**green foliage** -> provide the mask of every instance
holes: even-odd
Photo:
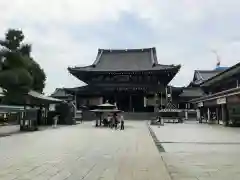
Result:
[[[5,35],[5,40],[1,41],[0,44],[1,45],[8,49],[12,51],[17,51],[19,48],[24,38],[24,36],[22,32],[22,31],[19,30],[9,29],[7,33]]]
[[[24,35],[22,31],[18,30],[10,29],[5,35],[5,39],[0,41],[0,86],[6,90],[6,96],[9,96],[26,93],[30,90],[34,90],[41,93],[44,89],[45,85],[46,76],[43,70],[40,66],[31,56],[31,45],[23,43]]]
[[[45,86],[46,76],[43,69],[41,68],[39,64],[32,59],[31,58],[31,63],[29,67],[29,71],[33,78],[32,87],[32,89],[41,93],[43,90]]]

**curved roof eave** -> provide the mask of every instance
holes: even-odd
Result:
[[[88,66],[80,67],[69,67],[68,69],[70,73],[75,72],[124,72],[141,71],[161,71],[176,70],[178,71],[181,67],[181,65],[164,65],[158,64],[152,67],[153,68],[145,69],[124,69],[120,70],[122,69],[117,70],[111,69],[95,69],[92,65]]]
[[[230,72],[236,73],[238,72],[233,72],[235,69],[235,71],[239,71],[240,67],[240,63],[238,63],[224,70],[218,74],[201,83],[200,86],[203,87],[208,86],[215,81],[219,81],[221,80],[221,76],[225,76],[224,75],[229,73],[230,74],[232,73]]]

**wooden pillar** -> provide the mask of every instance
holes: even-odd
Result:
[[[171,103],[173,99],[172,98],[172,86],[170,86],[170,97]]]
[[[186,108],[185,113],[185,119],[188,120],[188,110]]]
[[[130,93],[129,98],[129,108],[130,112],[133,112],[132,105],[132,97]]]
[[[161,100],[160,99],[161,106],[161,110],[162,108],[163,103],[162,98],[162,90],[161,93],[161,98],[160,96]]]
[[[222,120],[225,126],[228,126],[228,122],[226,116],[226,107],[223,103],[221,106],[222,114]]]
[[[168,103],[168,92],[167,87],[165,88],[166,92],[165,99],[166,97],[165,107]]]
[[[101,113],[96,113],[96,126],[97,128],[100,124],[101,125],[101,121],[102,115]],[[99,122],[100,120],[100,123]]]
[[[117,104],[117,98],[115,92],[114,94],[114,104],[118,109]]]
[[[75,91],[74,98],[74,104],[75,102],[74,109],[74,119],[76,117],[77,107],[77,95]]]
[[[154,112],[158,112],[159,111],[158,106],[158,95],[157,92],[154,96]]]
[[[209,124],[210,121],[210,108],[207,108],[207,120]]]
[[[201,112],[199,108],[196,110],[197,118],[197,120],[200,121],[201,119]]]

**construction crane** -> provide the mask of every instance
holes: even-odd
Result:
[[[217,61],[216,67],[220,67],[221,64],[220,57],[217,51],[216,50],[212,50],[212,54],[213,53],[216,55]]]

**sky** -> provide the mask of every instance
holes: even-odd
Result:
[[[212,51],[217,51],[221,61],[221,66],[231,66],[239,62],[240,58],[240,0],[100,0],[7,0],[0,0],[0,38],[3,38],[6,31],[10,28],[22,29],[26,37],[26,42],[32,44],[32,55],[45,71],[47,76],[46,87],[44,91],[47,94],[51,94],[56,88],[81,86],[83,83],[68,73],[67,67],[72,66],[82,66],[92,64],[96,57],[98,48],[116,49],[125,48],[143,48],[156,47],[157,51],[158,60],[160,64],[182,64],[181,70],[171,82],[172,85],[179,86],[187,86],[193,77],[194,70],[199,69],[214,69],[217,63],[216,56]]]

